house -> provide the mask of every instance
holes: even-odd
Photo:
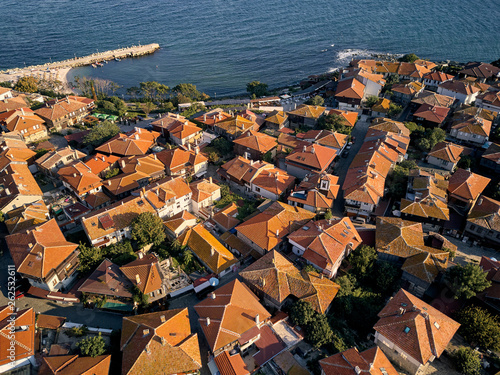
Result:
[[[73,100],[68,97],[59,99],[48,102],[42,107],[36,110],[35,113],[44,120],[49,128],[54,128],[58,131],[67,127],[75,125],[81,122],[84,117],[89,114],[87,104],[77,100]]]
[[[386,81],[383,74],[374,73],[363,69],[353,72],[353,76],[365,86],[364,93],[365,97],[372,96],[379,96],[382,89],[385,85]]]
[[[81,219],[83,228],[92,246],[98,247],[107,246],[127,238],[131,238],[131,225],[134,219],[142,212],[150,212],[156,214],[155,210],[147,200],[141,197],[134,197],[132,196],[92,213],[92,215]]]
[[[18,96],[9,98],[9,97],[0,100],[0,113],[6,112],[12,110],[20,109],[22,108],[26,108],[28,105],[24,95],[23,95]]]
[[[367,218],[374,213],[380,200],[384,195],[385,177],[379,174],[377,170],[369,166],[362,168],[349,168],[342,188],[345,201],[345,209],[347,216],[359,216]]]
[[[422,296],[434,281],[437,281],[448,266],[449,251],[458,249],[454,245],[442,236],[438,241],[434,241],[434,236],[425,237],[423,230],[422,223],[403,220],[399,218],[377,217],[376,244],[375,244],[379,259],[385,261],[393,262],[400,265],[403,272],[402,279],[406,281],[410,291],[416,295]]]
[[[372,116],[377,117],[387,117],[390,110],[391,101],[389,99],[385,98],[381,98],[372,106],[371,111]]]
[[[148,296],[148,301],[153,302],[166,297],[167,295],[167,291],[166,286],[163,281],[164,277],[159,264],[159,260],[154,253],[150,253],[143,255],[143,253],[139,252],[139,257],[135,260],[120,267],[120,270],[131,283],[135,287],[142,293]]]
[[[320,174],[312,174],[312,176],[306,176],[295,188],[293,192],[291,192],[287,199],[289,205],[296,206],[318,214],[324,213],[333,206],[334,199],[337,197],[340,187],[338,184],[338,177],[327,173],[322,173]]]
[[[94,210],[98,210],[109,205],[111,202],[111,198],[103,192],[101,191],[91,194],[87,194],[84,201],[86,205],[90,208]]]
[[[440,127],[444,122],[450,113],[450,109],[445,107],[434,106],[427,104],[422,104],[413,114],[413,120],[417,123],[429,128]]]
[[[200,223],[195,226],[186,230],[179,238],[181,245],[189,248],[205,267],[209,269],[211,273],[218,275],[220,277],[232,271],[236,271],[239,266],[239,260],[226,248]]]
[[[288,193],[293,187],[295,183],[295,177],[289,175],[287,172],[273,166],[275,165],[262,161],[252,161],[238,156],[223,165],[216,171],[220,176],[222,181],[227,181],[232,184],[244,186],[247,192],[251,192],[255,195],[274,200],[276,200],[281,196]]]
[[[103,182],[103,185],[110,195],[118,199],[129,195],[134,191],[162,178],[165,176],[165,170],[164,165],[157,157],[155,153],[142,156],[130,156],[119,159],[117,163],[122,172],[114,177],[110,178]]]
[[[475,106],[489,110],[494,111],[499,114],[500,110],[500,91],[486,91],[485,93],[478,95],[477,100],[476,98]]]
[[[151,147],[155,146],[157,138],[161,135],[158,132],[150,131],[140,128],[135,128],[134,130],[124,134],[122,132],[100,146],[96,148],[96,151],[101,153],[118,155],[123,156],[136,156],[145,155]]]
[[[161,218],[166,218],[171,217],[183,211],[190,210],[191,208],[192,190],[182,177],[168,177],[148,186],[147,188],[143,188],[138,192],[132,194],[136,196],[138,195],[146,200],[156,212],[157,215]]]
[[[437,173],[431,174],[422,170],[414,169],[409,172],[407,193],[405,198],[401,199],[401,206],[400,210],[403,217],[411,220],[427,222],[427,223],[441,225],[450,220],[450,215],[447,203],[448,197],[447,192],[448,182],[444,177]]]
[[[367,375],[398,375],[399,373],[393,366],[382,350],[376,346],[361,352],[355,347],[329,357],[320,360],[319,364],[322,370],[322,375],[336,375],[340,374],[345,375],[356,375],[360,374]]]
[[[14,312],[13,306],[11,304],[0,307],[0,323],[1,327],[0,334],[0,346],[5,349],[0,354],[0,373],[29,373],[31,368],[31,362],[34,362],[35,348],[35,312],[33,308],[20,309]],[[12,345],[14,347],[13,354],[9,351]],[[16,334],[12,335],[13,331]]]
[[[491,64],[480,62],[468,62],[461,71],[458,72],[460,77],[471,77],[476,78],[479,82],[496,81],[500,76],[500,68],[497,67]]]
[[[339,104],[339,109],[356,109],[360,107],[362,102],[365,97],[365,85],[356,78],[349,78],[339,82],[335,94],[335,98]]]
[[[416,374],[419,370],[423,370],[428,363],[433,361],[436,357],[439,358],[459,328],[460,324],[403,289],[398,292],[378,314],[380,320],[374,325],[375,335],[375,342],[382,350],[387,357],[399,366],[412,374]]]
[[[47,137],[48,135],[47,129],[44,124],[45,123],[42,118],[35,114],[35,112],[28,108],[23,107],[19,109],[14,109],[0,114],[0,127],[2,130],[10,132],[15,131],[19,132],[28,144]]]
[[[288,240],[294,253],[306,260],[306,262],[319,270],[329,278],[335,277],[342,261],[353,251],[360,245],[362,241],[357,231],[351,221],[347,216],[342,219],[311,221],[288,236]]]
[[[268,153],[272,159],[276,156],[277,139],[266,134],[257,132],[252,130],[248,130],[239,137],[234,140],[234,153],[250,160],[263,160],[265,155]]]
[[[455,171],[455,173],[450,177],[448,190],[449,194],[449,201],[459,208],[468,211],[474,206],[479,196],[483,191],[491,180],[490,179],[460,168]]]
[[[301,150],[296,150],[285,158],[285,164],[287,173],[300,179],[304,178],[307,174],[314,173],[330,172],[333,165],[334,160],[337,155],[335,149],[316,144],[308,146],[303,146]]]
[[[400,80],[421,81],[426,73],[432,72],[427,64],[414,63],[402,62],[399,65],[397,73],[399,76]]]
[[[200,177],[206,173],[208,168],[208,159],[199,152],[199,147],[195,147],[193,151],[188,143],[188,148],[182,146],[171,150],[164,150],[155,154],[160,161],[164,164],[167,175],[172,176],[193,176]]]
[[[349,136],[345,134],[334,132],[327,130],[309,130],[309,132],[297,134],[300,135],[302,139],[308,142],[331,148],[335,150],[337,154],[341,154],[348,142]]]
[[[397,84],[393,84],[391,90],[393,93],[392,100],[403,105],[404,106],[410,103],[413,98],[424,90],[425,85],[423,83],[416,81],[411,81],[409,82],[404,82]]]
[[[215,223],[218,230],[222,233],[229,231],[242,222],[237,218],[238,214],[238,206],[233,202],[218,211],[212,216],[211,220]]]
[[[26,232],[9,235],[5,239],[17,271],[22,277],[26,277],[29,281],[31,285],[50,291],[56,291],[67,287],[75,279],[79,263],[78,254],[79,256],[78,245],[67,241],[61,231],[55,219],[52,219]]]
[[[482,255],[480,262],[480,267],[487,273],[487,280],[491,282],[491,286],[487,288],[484,292],[478,294],[477,297],[481,300],[486,302],[490,306],[494,308],[498,311],[499,309],[498,305],[498,301],[500,298],[500,262],[493,258],[489,258]]]
[[[123,273],[118,266],[106,258],[83,283],[77,290],[87,295],[106,296],[105,297],[122,301],[124,300],[131,301],[133,297],[131,290],[133,284]]]
[[[179,374],[189,374],[196,373],[202,366],[199,343],[197,334],[192,332],[187,308],[183,308],[125,317],[122,322],[120,348],[123,354],[121,375],[164,374],[168,375]]]
[[[167,236],[171,239],[175,239],[179,237],[183,234],[185,230],[194,226],[197,224],[197,218],[188,211],[183,211],[164,220],[165,229]]]
[[[429,73],[428,73],[423,76],[423,84],[430,90],[436,91],[438,89],[439,85],[443,83],[448,81],[452,81],[455,77],[452,75],[442,72],[438,71],[434,71]]]
[[[112,169],[117,167],[117,163],[120,157],[116,155],[108,155],[97,153],[89,159],[84,162],[90,169],[93,173],[101,177],[101,178],[105,178],[108,171]]]
[[[423,90],[422,92],[416,95],[414,99],[410,103],[410,109],[415,110],[423,104],[428,104],[432,106],[436,106],[449,108],[453,106],[456,99],[453,97],[438,94],[434,92],[426,90]]]
[[[76,354],[72,355],[67,355],[42,357],[42,363],[38,372],[39,375],[66,375],[77,374],[108,375],[109,373],[111,361],[111,355],[102,355],[94,357],[80,357]]]
[[[478,117],[470,117],[466,119],[460,118],[455,119],[452,123],[451,126],[450,136],[462,141],[468,142],[477,145],[482,145],[487,142],[491,131],[492,126],[492,122],[488,120]]]
[[[42,199],[29,204],[25,204],[4,214],[5,224],[10,235],[11,234],[25,232],[26,230],[39,225],[50,219],[49,213],[49,209]]]
[[[224,119],[212,125],[211,127],[215,133],[224,137],[229,140],[234,140],[239,137],[244,133],[249,130],[259,131],[259,125],[255,121],[251,120],[239,115],[231,117],[227,119]]]
[[[212,182],[212,177],[209,177],[209,179],[204,179],[193,182],[189,185],[192,192],[191,203],[191,208],[194,213],[199,213],[199,211],[206,207],[210,207],[211,206],[221,199],[221,190],[220,186]]]
[[[12,89],[10,88],[4,87],[0,87],[0,100],[2,101],[6,99],[12,98],[13,97],[12,93]]]
[[[465,148],[450,142],[444,142],[438,142],[429,152],[426,159],[427,163],[432,164],[449,171],[453,171],[456,167],[461,155]]]
[[[327,313],[331,303],[341,287],[328,279],[314,272],[301,271],[290,261],[283,255],[277,251],[273,250],[262,257],[240,272],[240,275],[253,292],[263,300],[264,304],[276,309],[281,310],[284,305],[289,305],[295,301],[300,300],[310,302],[313,309],[321,314]]]
[[[483,242],[490,243],[496,245],[500,244],[500,202],[488,197],[481,195],[477,202],[468,214],[467,220],[464,231],[464,234],[470,237],[481,240]]]
[[[176,145],[183,145],[189,143],[196,143],[202,136],[202,129],[192,122],[191,122],[184,117],[177,114],[168,113],[167,115],[151,123],[153,130],[160,133],[163,137],[168,138]]]
[[[57,149],[57,150],[48,152],[39,158],[35,162],[36,167],[37,165],[38,170],[47,175],[51,176],[56,177],[59,169],[78,160],[80,160],[86,157],[86,154],[75,149],[73,149],[69,146],[66,147]]]
[[[331,109],[328,113],[328,115],[337,115],[344,119],[344,122],[347,126],[354,127],[358,119],[358,114],[359,113],[346,110],[336,109]]]
[[[305,104],[301,104],[294,109],[288,112],[288,120],[291,127],[315,127],[319,118],[325,113],[326,107],[318,106],[314,106]]]
[[[194,122],[195,121],[207,126],[210,130],[215,131],[215,127],[217,123],[230,119],[232,115],[223,111],[222,109],[216,108],[198,117],[194,118]]]
[[[444,82],[437,87],[437,93],[443,95],[455,98],[462,104],[470,105],[475,101],[477,97],[480,92],[479,88],[470,82],[464,81],[453,80]]]
[[[70,100],[77,101],[86,105],[89,110],[94,108],[95,104],[94,100],[91,98],[80,96],[74,96],[68,95],[70,96],[67,96]]]
[[[259,300],[249,288],[236,279],[212,292],[207,298],[196,305],[194,307],[199,316],[198,320],[212,353],[216,356],[224,351],[239,347],[240,353],[245,353],[251,346],[256,341],[260,338],[260,331],[267,321],[271,316],[269,312],[260,304]]]
[[[7,158],[0,158],[0,165],[3,161],[8,163],[2,170],[0,173],[0,211],[6,213],[21,206],[35,202],[42,199],[43,194],[27,165],[24,161],[15,160],[12,162]]]
[[[279,250],[285,248],[287,244],[286,237],[291,233],[299,228],[315,217],[315,214],[302,208],[295,207],[276,201],[262,212],[245,221],[236,227],[237,237],[250,246],[262,255],[274,249]]]
[[[480,165],[489,169],[496,173],[500,173],[500,145],[492,142],[488,147],[486,151],[481,155]]]
[[[278,130],[289,126],[288,116],[285,112],[276,110],[274,110],[267,115],[265,119],[264,126],[268,129],[273,129]]]
[[[60,179],[62,180],[64,187],[74,193],[79,199],[84,200],[87,194],[93,194],[102,191],[102,181],[100,177],[94,174],[86,164],[79,160],[74,163],[65,167],[62,167],[57,173]]]
[[[227,351],[222,351],[219,355],[213,358],[213,361],[220,375],[250,375],[250,373],[247,366],[239,353],[235,353],[231,354]]]

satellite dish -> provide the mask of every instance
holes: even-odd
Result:
[[[209,284],[214,287],[218,285],[219,284],[219,280],[217,278],[213,277],[209,279]]]

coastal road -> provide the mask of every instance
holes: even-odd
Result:
[[[360,118],[353,129],[351,135],[355,137],[355,143],[352,144],[351,149],[347,158],[340,157],[338,162],[335,167],[334,175],[339,177],[340,192],[334,202],[332,209],[332,215],[340,217],[344,216],[344,201],[342,189],[342,186],[345,180],[349,166],[360,149],[370,124],[368,116],[361,115]]]

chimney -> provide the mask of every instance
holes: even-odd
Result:
[[[260,322],[260,318],[259,314],[256,314],[255,319],[255,323],[258,325]]]
[[[10,189],[9,188],[5,188],[5,192],[7,196],[11,194],[10,191]]]
[[[209,183],[213,183],[212,176],[210,176],[209,179]]]
[[[481,205],[483,201],[483,200],[482,196],[478,201],[478,205]]]
[[[280,232],[278,228],[276,231],[276,237],[279,237],[279,234]]]
[[[149,329],[143,329],[143,336],[145,336],[149,335],[150,331]]]
[[[120,162],[122,168],[125,168],[126,164],[125,165],[125,160],[122,159]]]
[[[160,321],[163,323],[167,322],[166,321],[166,319],[165,315],[161,315],[160,317]]]
[[[210,324],[210,319],[208,316],[206,319],[206,325],[209,326]]]
[[[320,272],[319,277],[321,279],[323,279],[324,275],[323,272]]]
[[[139,138],[139,134],[135,134],[135,139],[138,140],[139,140],[140,136]]]
[[[195,155],[198,155],[199,153],[199,148],[200,147],[196,146],[194,147]]]
[[[191,145],[188,141],[187,145],[188,151],[191,151]]]
[[[187,120],[183,123],[186,125],[188,125],[188,121]]]
[[[107,182],[108,186],[112,185],[111,184],[111,182],[109,179]],[[123,202],[122,203],[123,205]]]
[[[179,114],[176,114],[176,118],[179,119],[180,118]]]
[[[144,255],[142,252],[139,252],[138,255],[139,259],[143,259]]]
[[[266,284],[266,282],[265,278],[261,277],[260,280],[261,281],[261,285],[263,288]]]
[[[218,118],[219,116],[219,120],[222,120],[222,115],[220,112]]]
[[[166,345],[166,341],[164,337],[161,337],[161,345],[164,346]]]
[[[215,253],[214,249],[212,246],[210,249],[210,253],[211,257],[213,257]]]
[[[24,108],[21,108],[22,115],[24,116],[25,115]]]
[[[105,159],[104,154],[102,157],[102,160],[104,163]]]
[[[210,294],[211,298],[212,299],[216,299],[216,295],[215,292],[213,292]]]
[[[31,243],[30,244],[29,242],[28,247],[30,250],[33,246],[33,244]]]
[[[138,284],[142,283],[141,282],[140,277],[137,273],[135,276],[136,282]]]
[[[203,116],[203,121],[205,122],[207,120],[207,116],[205,113]]]
[[[247,133],[248,138],[249,137],[251,136],[251,132],[249,130]]]
[[[311,153],[314,154],[315,154],[315,149],[312,145],[311,147]]]
[[[304,145],[303,148],[303,152],[306,152],[306,145]]]

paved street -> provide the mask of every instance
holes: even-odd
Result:
[[[351,135],[355,137],[355,143],[352,145],[347,158],[340,157],[338,162],[335,167],[334,175],[338,176],[339,180],[338,182],[341,188],[338,195],[333,204],[332,212],[334,216],[343,216],[344,210],[344,202],[342,188],[348,169],[352,161],[360,149],[370,124],[367,116],[363,115],[362,114],[352,131]]]

